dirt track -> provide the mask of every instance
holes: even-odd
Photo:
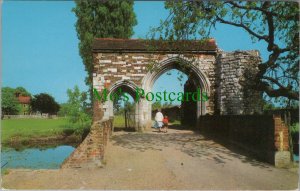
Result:
[[[108,146],[106,157],[106,164],[104,168],[98,169],[53,170],[12,170],[9,174],[2,177],[2,187],[6,188],[25,189],[273,189],[296,189],[298,182],[298,173],[285,169],[278,169],[265,163],[261,163],[229,149],[211,140],[187,130],[178,130],[172,129],[166,134],[154,132],[142,133],[138,133],[116,132]]]

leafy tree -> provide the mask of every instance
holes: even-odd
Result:
[[[272,102],[264,100],[263,101],[263,110],[274,110],[278,108],[276,107],[275,106]]]
[[[127,111],[133,112],[135,109],[135,103],[133,102],[126,101],[124,104],[124,109]]]
[[[23,87],[19,87],[15,88],[15,94],[18,95],[27,96],[31,96],[31,94]]]
[[[3,87],[2,89],[2,93],[1,97],[2,101],[1,102],[1,106],[3,114],[14,115],[14,114],[18,114],[20,107],[19,103],[15,95],[15,89],[8,87]]]
[[[168,102],[163,102],[165,103],[161,106],[164,108],[168,108],[173,106],[173,105],[172,101]]]
[[[73,90],[72,89],[68,89],[67,91],[68,99],[67,103],[63,105],[63,108],[62,108],[68,117],[70,122],[73,124],[78,124],[82,127],[84,127],[89,126],[91,121],[91,117],[88,112],[87,107],[88,103],[87,102],[87,97],[86,92],[81,92],[78,87],[79,86],[75,86]]]
[[[59,110],[60,106],[59,105],[51,95],[45,93],[41,93],[41,94],[34,95],[33,100],[32,98],[31,105],[32,111],[37,112],[37,111],[43,113],[56,114]]]
[[[73,10],[77,17],[76,28],[78,37],[80,41],[79,44],[79,48],[81,57],[82,57],[85,68],[88,73],[88,77],[86,79],[86,84],[90,86],[92,83],[93,59],[92,56],[92,43],[95,38],[130,38],[133,34],[133,26],[137,24],[136,18],[133,9],[133,1],[129,0],[121,1],[117,0],[101,1],[85,1],[75,0],[76,6]]]
[[[122,104],[123,98],[121,95],[120,97],[117,97],[119,98],[113,101],[113,105],[114,113],[119,113],[121,108],[122,108]]]
[[[68,112],[68,104],[66,103],[62,103],[64,104],[60,104],[60,108],[58,112],[58,115],[62,117],[63,117],[67,116]]]
[[[152,103],[152,110],[155,110],[163,108],[162,107],[161,102],[159,101],[154,101],[156,102]]]
[[[114,113],[120,113],[124,112],[120,110],[125,109],[126,109],[126,105],[130,106],[128,105],[132,104],[129,102],[129,98],[132,96],[126,92],[125,93],[120,95],[117,91],[115,94],[116,95],[115,99],[116,98],[113,102]],[[128,107],[127,109],[129,109]]]
[[[265,92],[268,96],[273,98],[280,97],[291,100],[299,100],[299,54],[299,7],[298,2],[278,1],[270,2],[272,1],[177,1],[173,0],[165,3],[166,8],[170,10],[170,14],[166,20],[162,22],[160,27],[154,29],[152,35],[157,37],[157,32],[162,39],[168,39],[172,41],[200,38],[206,39],[210,37],[211,29],[215,28],[218,23],[229,25],[233,27],[241,28],[250,35],[254,42],[259,41],[264,41],[267,45],[267,50],[270,54],[268,60],[259,65],[259,72],[255,80],[256,82],[255,89]]]

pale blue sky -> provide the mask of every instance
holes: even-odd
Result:
[[[74,1],[42,1],[20,2],[4,1],[2,7],[2,86],[8,86],[12,87],[23,86],[33,94],[46,92],[54,96],[57,101],[61,103],[67,100],[66,90],[77,85],[83,90],[87,90],[84,80],[86,75],[78,50],[78,41],[74,25],[76,21],[76,17],[70,10],[74,7]],[[253,44],[247,33],[239,29],[224,25],[218,25],[216,30],[212,34],[220,48],[225,51],[257,49],[261,51],[263,58],[266,58],[267,54],[264,43],[257,43]],[[134,34],[133,38],[141,38],[145,37],[151,26],[157,26],[161,19],[167,18],[168,12],[164,8],[164,2],[142,2],[140,1],[135,3],[134,10],[137,16],[138,25],[134,27]],[[154,85],[154,90],[182,91],[182,86],[180,86],[175,73],[170,76],[166,75],[161,76]]]

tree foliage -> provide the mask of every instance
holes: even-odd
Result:
[[[78,38],[80,42],[79,43],[80,56],[81,56],[87,72],[88,72],[88,76],[86,79],[86,84],[90,86],[92,82],[93,61],[92,52],[92,43],[95,38],[130,38],[133,34],[133,26],[137,24],[136,17],[133,10],[133,1],[129,0],[121,1],[117,0],[101,1],[85,1],[75,0],[76,6],[73,11],[77,17],[76,28]]]
[[[31,94],[23,87],[18,87],[16,88],[15,89],[15,94],[23,96],[31,96]]]
[[[88,110],[87,93],[85,92],[81,92],[78,87],[79,86],[76,86],[72,89],[68,89],[67,91],[68,99],[67,103],[63,104],[63,106],[61,109],[60,114],[65,114],[69,119],[70,123],[74,124],[78,124],[78,125],[83,127],[87,127],[90,125],[91,121],[91,117],[89,114]]]
[[[168,108],[174,106],[172,102],[172,101],[168,102],[164,102],[162,106],[162,108]]]
[[[62,117],[66,117],[68,114],[68,104],[66,103],[62,103],[61,105],[60,103],[60,108],[58,112],[58,116]]]
[[[124,110],[131,112],[134,112],[135,110],[135,102],[131,102],[127,101],[124,103]]]
[[[155,110],[163,108],[162,107],[161,101],[154,101],[156,102],[152,103],[152,110]]]
[[[117,115],[123,114],[126,112],[124,111],[130,112],[134,112],[135,110],[135,102],[130,100],[131,95],[125,92],[125,93],[120,95],[118,98],[119,99],[114,100],[113,105],[114,113]]]
[[[292,100],[299,100],[299,54],[299,7],[297,2],[277,1],[272,2],[268,1],[175,1],[167,1],[165,4],[166,8],[170,10],[169,16],[159,27],[152,31],[153,35],[158,33],[162,39],[177,40],[183,40],[200,38],[205,39],[210,38],[210,31],[215,28],[218,23],[224,24],[242,29],[249,34],[254,42],[259,41],[264,41],[267,45],[267,50],[269,54],[268,60],[259,65],[259,72],[255,80],[256,82],[255,89],[263,91],[270,97],[283,97]]]
[[[44,93],[39,93],[41,94],[34,95],[32,100],[31,101],[31,105],[32,111],[36,112],[52,114],[56,114],[59,110],[60,106],[59,105],[51,95]]]
[[[1,106],[3,114],[13,115],[18,114],[20,108],[19,103],[16,96],[15,95],[15,89],[8,87],[3,87],[2,90],[1,101]]]

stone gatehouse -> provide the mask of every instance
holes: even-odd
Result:
[[[258,71],[258,65],[261,61],[258,51],[244,51],[224,52],[219,49],[213,39],[204,42],[194,41],[179,42],[174,44],[168,42],[140,40],[126,39],[95,39],[93,46],[94,65],[93,80],[93,87],[99,92],[106,89],[109,94],[114,93],[120,88],[135,98],[136,88],[143,88],[147,93],[151,91],[154,83],[159,76],[171,69],[179,69],[189,77],[184,86],[184,92],[190,92],[198,88],[207,93],[209,98],[207,102],[182,102],[180,109],[183,116],[181,123],[185,125],[194,121],[194,127],[203,132],[212,133],[217,136],[227,139],[230,143],[235,144],[253,154],[258,158],[279,167],[286,167],[290,164],[289,140],[288,129],[281,116],[273,115],[252,115],[261,113],[262,93],[251,89],[253,83],[252,79]],[[86,166],[102,166],[102,162],[105,152],[107,141],[114,130],[113,123],[113,103],[109,100],[102,102],[94,100],[94,120],[90,132],[85,139],[62,164],[61,168],[78,168]],[[135,119],[135,130],[143,130],[151,126],[152,113],[151,102],[144,98],[136,100]],[[149,70],[149,65],[155,61],[156,70]],[[184,64],[190,64],[187,69]],[[149,44],[154,47],[156,48],[149,48]]]
[[[196,41],[185,41],[174,43],[163,41],[151,41],[139,39],[118,39],[100,38],[94,40],[93,47],[94,68],[93,75],[93,88],[100,92],[106,88],[110,94],[121,88],[135,99],[135,94],[136,88],[143,88],[147,93],[151,91],[154,83],[163,73],[171,69],[177,69],[188,75],[188,80],[185,85],[185,90],[197,87],[201,88],[201,91],[207,92],[209,98],[207,102],[194,102],[194,107],[186,105],[190,103],[182,103],[184,115],[188,117],[189,108],[194,108],[194,116],[197,120],[202,115],[228,115],[261,113],[261,107],[262,93],[255,91],[247,86],[251,86],[252,78],[258,71],[258,64],[262,61],[258,51],[242,51],[226,52],[222,51],[218,48],[214,39],[211,39],[204,42]],[[151,103],[144,98],[136,102],[135,119],[137,128],[141,130],[151,126]],[[108,119],[113,116],[113,103],[109,99],[108,101],[95,103],[94,110],[94,119]],[[188,70],[177,63],[185,63],[189,64]],[[155,62],[155,70],[150,70],[148,66]]]

